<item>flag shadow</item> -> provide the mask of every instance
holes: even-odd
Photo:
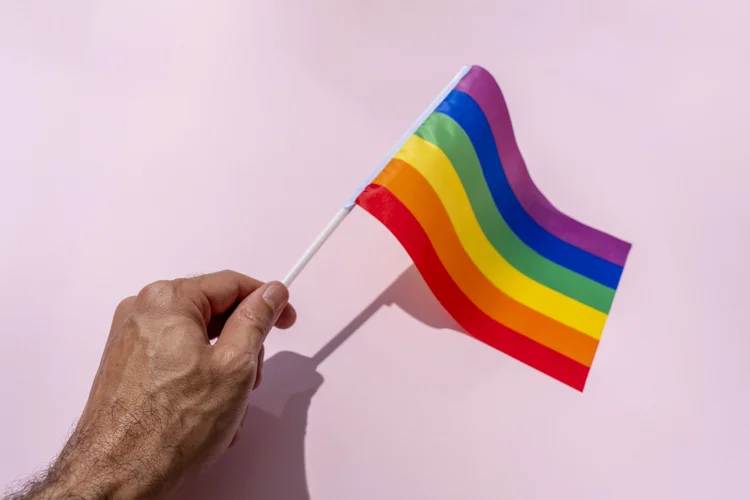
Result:
[[[187,482],[175,497],[180,500],[195,500],[209,498],[219,500],[235,500],[251,498],[261,500],[310,500],[305,463],[305,437],[309,410],[313,397],[324,381],[317,367],[384,306],[397,306],[416,319],[436,329],[462,330],[436,300],[413,265],[405,271],[382,293],[311,358],[292,352],[281,352],[265,361],[262,384],[250,397],[251,404],[245,419],[239,443],[225,454],[217,464],[203,474]]]

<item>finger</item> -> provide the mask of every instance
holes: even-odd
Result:
[[[262,377],[262,372],[264,360],[264,347],[262,344],[260,350],[258,357],[258,362],[255,381],[253,388],[253,390],[257,389],[261,383]]]
[[[264,283],[237,272],[225,270],[220,272],[208,274],[186,279],[182,281],[183,292],[200,310],[207,325],[212,317],[220,315],[228,311],[260,287]]]
[[[291,304],[287,304],[283,310],[276,323],[274,326],[280,329],[287,329],[292,327],[296,322],[297,318],[297,314],[295,308]]]
[[[228,448],[231,448],[239,442],[241,431],[244,426],[244,422],[246,418],[249,409],[249,405],[246,405],[241,418],[239,428],[235,432],[231,441]]]
[[[227,311],[219,315],[213,315],[207,326],[207,332],[210,340],[218,337],[223,329],[227,321],[236,308],[232,308]],[[287,304],[276,322],[274,326],[280,329],[287,329],[293,326],[296,321],[297,315],[296,311],[291,304]]]
[[[241,351],[255,355],[259,353],[264,340],[271,328],[276,323],[287,304],[288,298],[288,290],[284,285],[278,282],[271,282],[259,288],[246,297],[237,307],[228,319],[215,345],[219,347],[232,345]]]
[[[240,429],[242,429],[244,426],[245,421],[247,417],[247,414],[249,410],[249,405],[250,404],[246,405],[240,425]]]
[[[240,429],[238,429],[235,433],[229,445],[229,448],[231,448],[235,446],[239,441],[240,437]]]

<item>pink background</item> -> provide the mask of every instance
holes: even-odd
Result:
[[[267,377],[255,400],[242,442],[219,467],[192,483],[182,498],[381,499],[748,499],[750,343],[742,311],[746,309],[750,228],[748,121],[750,114],[750,41],[747,2],[722,0],[539,1],[337,0],[143,0],[123,2],[3,0],[0,6],[0,314],[3,319],[0,358],[0,484],[5,485],[43,467],[60,448],[84,404],[116,303],[151,281],[231,268],[265,279],[280,279],[342,202],[462,64],[477,63],[493,72],[506,93],[521,149],[539,187],[561,210],[635,244],[585,394],[580,394],[459,333],[435,304],[398,243],[371,216],[356,210],[297,281],[291,292],[301,317],[296,329],[269,337]],[[316,369],[308,358],[340,332],[353,334]]]

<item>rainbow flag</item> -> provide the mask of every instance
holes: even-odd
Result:
[[[516,142],[504,97],[494,78],[485,69],[473,65],[382,170],[357,197],[355,202],[383,223],[403,245],[430,288],[447,312],[472,336],[578,390],[583,391],[631,244],[580,223],[559,211],[542,194],[531,179]]]

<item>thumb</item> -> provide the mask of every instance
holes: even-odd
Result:
[[[240,350],[257,356],[262,346],[266,336],[278,319],[288,302],[288,289],[282,284],[278,282],[270,282],[257,289],[245,298],[236,308],[226,322],[215,346],[226,346],[230,345]]]

